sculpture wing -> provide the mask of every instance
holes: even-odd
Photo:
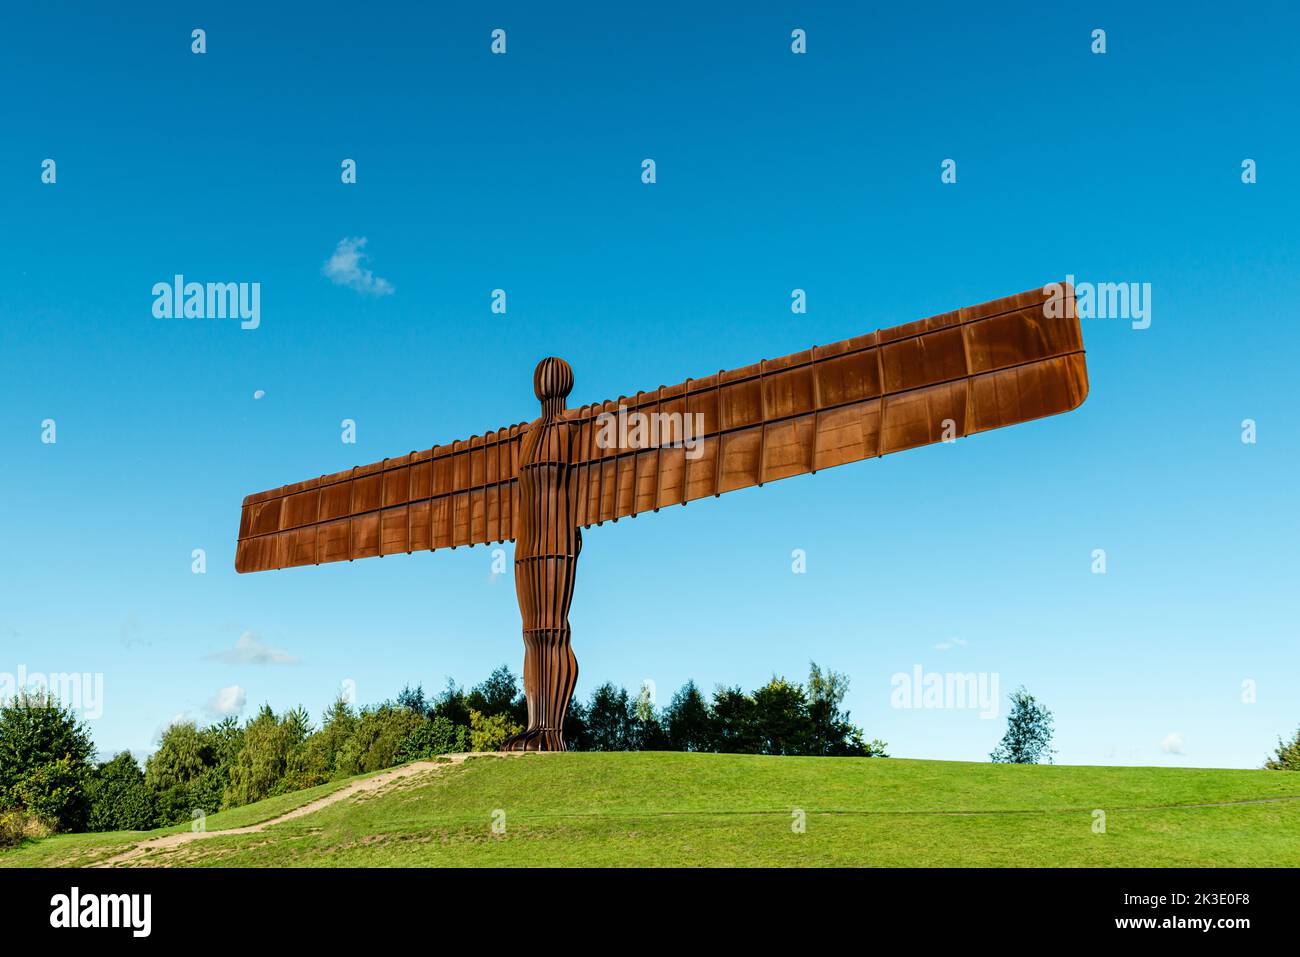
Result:
[[[425,450],[247,496],[243,503],[236,555],[236,570],[242,573],[514,539],[513,522],[517,509],[517,473],[521,443],[526,423]]]
[[[584,527],[687,501],[1068,411],[1080,405],[1089,392],[1084,351],[1072,286],[1062,283],[971,307],[629,397],[571,410],[565,414],[577,427],[575,453],[578,524]],[[661,437],[658,447],[631,447],[609,440],[621,406],[628,413],[687,413],[703,425],[697,450],[669,446]]]

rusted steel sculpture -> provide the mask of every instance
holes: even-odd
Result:
[[[243,504],[236,558],[239,573],[483,543],[515,541],[515,582],[523,624],[528,728],[503,746],[515,750],[564,750],[562,725],[578,674],[568,621],[583,528],[692,500],[1068,411],[1084,402],[1088,389],[1083,343],[1071,286],[1056,284],[1036,290],[613,401],[565,409],[574,374],[561,358],[544,358],[534,372],[534,389],[542,408],[538,420],[248,496]]]

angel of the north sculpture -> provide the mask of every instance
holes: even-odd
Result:
[[[251,572],[483,543],[515,541],[515,582],[523,629],[527,728],[504,743],[505,750],[565,750],[562,727],[578,674],[568,620],[583,529],[700,498],[1073,410],[1088,393],[1085,357],[1072,286],[1062,283],[650,391],[573,409],[565,408],[574,380],[571,367],[559,357],[544,358],[534,371],[534,391],[542,406],[538,419],[248,496],[243,503],[236,555],[236,571]]]

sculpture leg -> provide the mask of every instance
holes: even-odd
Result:
[[[528,728],[506,741],[501,750],[532,751],[566,751],[563,735],[563,724],[577,679],[578,667],[571,646],[568,614],[573,596],[577,555],[519,557],[515,562],[516,585],[522,618],[525,650],[524,686],[528,709]]]

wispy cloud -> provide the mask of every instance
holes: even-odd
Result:
[[[152,643],[143,637],[143,629],[137,617],[133,614],[121,623],[119,628],[121,644],[128,649],[137,646],[148,646]]]
[[[238,638],[233,649],[228,649],[208,655],[209,659],[232,664],[253,664],[257,665],[274,664],[298,664],[300,659],[285,652],[266,645],[261,638],[252,632],[246,631]]]
[[[245,689],[238,685],[234,685],[220,689],[207,703],[207,710],[214,715],[227,716],[239,714],[244,710],[247,702],[247,695]]]
[[[955,637],[937,644],[933,646],[935,650],[944,651],[949,650],[955,647],[966,646],[969,642],[965,639]]]
[[[339,241],[334,252],[322,267],[322,274],[336,284],[348,287],[360,293],[379,296],[393,294],[393,285],[386,279],[376,276],[364,264],[370,257],[363,251],[367,241],[366,237],[345,237]]]
[[[1174,732],[1166,736],[1161,742],[1161,747],[1164,752],[1172,754],[1182,755],[1184,752],[1184,737],[1182,733]]]

